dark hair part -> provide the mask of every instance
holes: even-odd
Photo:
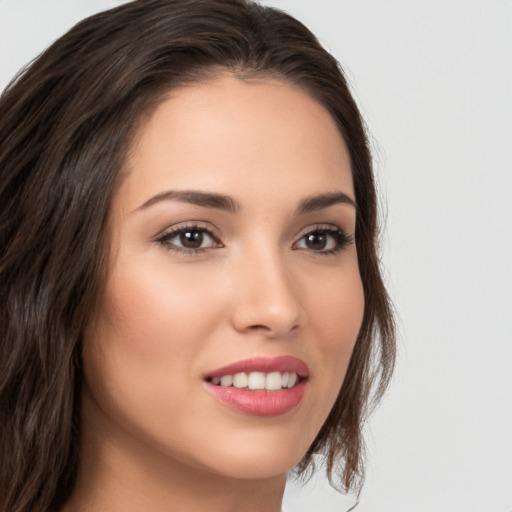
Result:
[[[293,84],[307,92],[330,112],[345,139],[350,155],[357,206],[356,242],[365,298],[363,323],[341,392],[324,426],[296,470],[301,475],[313,466],[313,453],[325,453],[330,481],[343,489],[359,488],[364,477],[362,426],[369,409],[380,398],[389,381],[394,363],[395,343],[392,312],[379,270],[377,247],[377,203],[368,143],[361,118],[336,60],[324,50],[308,29],[285,13],[244,0],[139,0],[87,18],[58,40],[7,87],[0,101],[0,508],[10,512],[56,509],[63,504],[73,488],[79,462],[81,370],[81,336],[94,314],[104,285],[108,246],[106,227],[110,200],[138,122],[171,88],[202,80],[206,76],[229,72],[239,77],[276,78]]]

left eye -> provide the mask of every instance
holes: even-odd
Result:
[[[211,234],[206,229],[198,228],[184,228],[165,234],[159,238],[158,242],[171,247],[172,248],[190,250],[199,250],[217,246],[218,244]]]
[[[335,252],[342,249],[349,241],[343,231],[334,229],[318,229],[304,234],[295,245],[296,248],[326,253]]]

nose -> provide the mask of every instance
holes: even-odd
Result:
[[[236,290],[234,294],[235,301],[232,313],[232,324],[237,331],[244,333],[258,333],[270,338],[285,337],[300,328],[304,317],[297,285],[286,265],[282,260],[277,251],[273,254],[266,254],[262,252],[252,258],[246,258],[236,271],[234,283]]]

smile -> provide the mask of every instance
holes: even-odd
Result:
[[[255,358],[242,361],[214,370],[205,376],[204,384],[208,392],[229,408],[248,414],[260,416],[275,416],[283,414],[292,410],[300,404],[304,395],[308,380],[309,370],[306,364],[297,358],[286,356],[282,356],[275,358]]]
[[[280,372],[276,371],[271,373],[255,372],[248,373],[242,372],[231,375],[230,374],[212,378],[211,382],[215,385],[225,387],[233,387],[238,389],[263,390],[272,391],[291,388],[296,385],[299,379],[298,375],[293,372]]]

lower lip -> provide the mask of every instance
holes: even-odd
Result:
[[[306,381],[301,381],[292,388],[275,391],[255,390],[240,389],[232,387],[224,387],[215,385],[208,382],[203,382],[209,392],[226,405],[234,409],[247,414],[266,417],[276,416],[284,414],[295,408],[301,401],[305,392]]]

